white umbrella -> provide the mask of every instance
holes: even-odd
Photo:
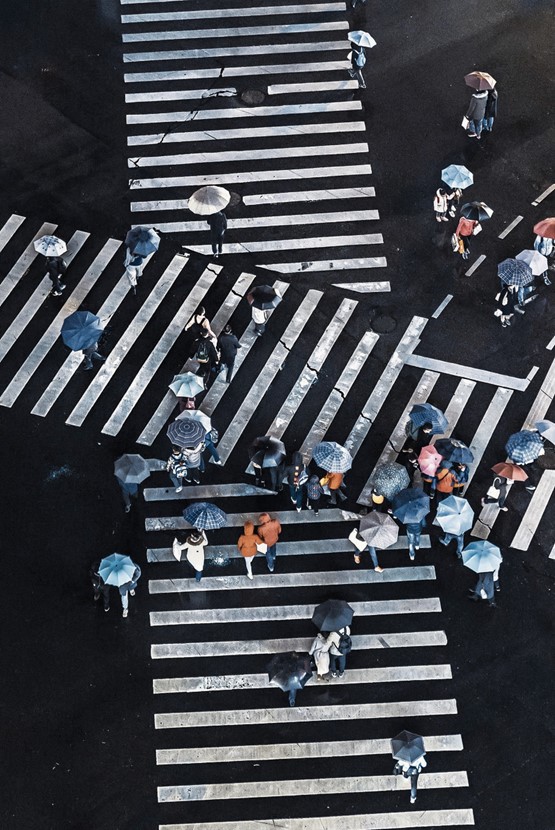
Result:
[[[376,42],[370,34],[361,30],[349,32],[348,36],[348,40],[360,46],[368,48],[373,48],[376,44]]]
[[[224,209],[229,203],[231,199],[231,194],[224,188],[217,186],[210,185],[201,188],[194,192],[188,200],[188,208],[194,213],[201,215],[210,215],[218,212]]]
[[[176,421],[185,418],[193,418],[196,420],[198,420],[205,429],[207,433],[211,431],[211,419],[200,410],[185,410],[177,416]]]
[[[527,249],[520,252],[515,258],[524,262],[529,266],[532,272],[533,276],[538,276],[544,273],[548,270],[548,262],[547,258],[536,250]]]
[[[63,240],[55,236],[50,235],[46,235],[34,241],[34,247],[37,252],[47,257],[53,257],[60,256],[67,251],[67,245]]]

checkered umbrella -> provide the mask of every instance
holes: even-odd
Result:
[[[533,249],[525,249],[518,254],[515,259],[518,261],[522,261],[528,265],[532,272],[533,276],[539,276],[548,270],[548,262],[547,257],[540,253],[540,252]]]
[[[314,447],[313,455],[313,459],[316,464],[323,469],[329,472],[338,472],[343,473],[349,470],[352,465],[352,458],[347,449],[335,442],[321,442]]]
[[[399,527],[389,515],[373,511],[364,516],[361,520],[359,529],[359,533],[369,545],[380,549],[384,549],[389,547],[397,541],[399,533]]]
[[[473,184],[473,174],[465,166],[461,165],[452,164],[441,171],[442,181],[450,187],[460,189],[465,189]]]
[[[463,564],[476,573],[489,573],[494,572],[503,560],[500,548],[485,540],[479,540],[469,544],[462,552]]]
[[[549,420],[539,421],[540,422],[535,423],[535,427],[545,440],[547,440],[554,444],[555,444],[555,423]]]
[[[415,427],[420,427],[427,423],[432,425],[431,435],[436,435],[443,434],[448,427],[448,422],[443,412],[428,402],[421,404],[415,404],[412,408],[409,414],[409,418]]]
[[[227,521],[227,515],[218,507],[210,503],[200,502],[188,506],[183,512],[184,519],[192,526],[200,530],[210,530],[219,528],[225,526]]]
[[[420,522],[430,511],[430,501],[429,496],[425,494],[423,490],[419,488],[408,488],[398,493],[392,502],[392,510],[395,517],[404,524],[410,524]]]
[[[378,465],[372,478],[371,484],[376,491],[390,501],[402,490],[408,487],[410,483],[410,478],[405,467],[396,462],[387,462]]]
[[[114,475],[124,483],[140,483],[150,476],[150,468],[147,461],[140,454],[125,454],[116,460],[114,467]]]
[[[540,435],[537,431],[523,430],[510,436],[505,446],[505,449],[511,461],[517,464],[529,464],[536,460],[540,455],[543,448],[543,442]]]
[[[513,258],[509,258],[498,264],[498,275],[503,283],[508,285],[525,286],[533,282],[533,274],[529,265],[520,259]]]
[[[438,504],[436,516],[433,523],[440,526],[444,532],[459,535],[472,528],[474,517],[474,512],[466,500],[456,496],[451,495]]]
[[[192,448],[197,446],[204,438],[206,434],[205,428],[197,419],[191,418],[181,418],[171,423],[167,430],[167,435],[174,445],[184,448]]]
[[[470,450],[462,441],[452,438],[437,440],[435,444],[436,449],[443,457],[447,461],[454,463],[458,463],[467,465],[472,463],[474,459],[473,453]]]

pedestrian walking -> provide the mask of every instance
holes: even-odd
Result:
[[[411,790],[410,791],[410,803],[413,804],[417,801],[417,784],[419,775],[422,769],[426,767],[427,763],[424,757],[425,753],[421,757],[413,761],[398,760],[393,770],[394,775],[402,774],[404,778],[410,779]]]
[[[244,558],[247,572],[247,577],[251,580],[253,579],[252,564],[254,557],[264,545],[262,539],[258,534],[254,532],[254,524],[250,521],[244,522],[243,533],[238,539],[237,546],[241,554]]]
[[[497,474],[494,478],[493,482],[487,490],[486,496],[481,499],[482,506],[485,506],[489,504],[497,504],[500,510],[504,512],[508,512],[508,507],[505,506],[505,503],[508,491],[508,479]]]
[[[452,472],[456,479],[453,488],[453,495],[457,496],[462,498],[464,489],[469,480],[469,471],[467,465],[459,462],[453,462],[451,468]]]
[[[277,544],[282,529],[278,520],[273,518],[267,513],[263,513],[259,516],[258,535],[267,547],[265,552],[268,570],[274,573],[275,566],[275,562],[277,555]]]
[[[452,540],[456,542],[456,551],[458,559],[462,559],[462,551],[464,547],[465,543],[464,538],[464,533],[459,534],[449,533],[445,532],[443,536],[439,540],[440,543],[445,546],[448,547]]]
[[[184,331],[188,331],[192,343],[195,345],[203,329],[207,331],[214,346],[216,345],[217,339],[215,334],[212,329],[206,314],[204,307],[200,306],[187,323],[184,328]],[[190,356],[193,357],[196,350],[196,346],[190,349]]]
[[[218,368],[218,372],[226,369],[226,375],[225,382],[230,384],[233,373],[234,365],[238,349],[241,349],[241,344],[234,334],[230,325],[227,323],[217,341],[217,345],[220,355]]]
[[[409,547],[409,556],[411,561],[415,561],[416,550],[420,549],[421,533],[422,530],[426,525],[425,517],[418,522],[412,522],[405,525]]]
[[[286,467],[284,472],[289,488],[291,502],[295,505],[297,512],[301,512],[303,505],[307,482],[308,482],[308,473],[303,461],[302,453],[298,452],[293,452],[291,464]]]
[[[51,292],[52,296],[60,296],[66,286],[65,284],[61,282],[61,277],[67,272],[67,265],[62,256],[47,256],[47,273],[52,284],[52,288]]]
[[[252,319],[254,323],[255,332],[257,336],[262,336],[265,330],[266,324],[273,309],[277,307],[282,300],[280,293],[270,285],[260,285],[255,287],[247,294],[246,298],[251,307]]]
[[[186,448],[182,450],[186,468],[186,476],[184,480],[196,484],[200,484],[200,475],[205,469],[204,461],[202,455],[205,449],[205,444],[203,439],[197,446],[190,448]]]
[[[354,560],[355,564],[360,565],[362,560],[362,553],[367,550],[369,553],[372,563],[374,571],[378,573],[382,573],[384,569],[379,564],[377,556],[376,548],[368,543],[366,541],[356,529],[353,529],[348,537],[349,541],[353,544],[357,551],[354,555]]]
[[[133,564],[135,568],[131,580],[119,586],[118,590],[119,590],[123,611],[122,615],[125,619],[128,615],[129,601],[129,596],[135,596],[135,591],[138,581],[141,576],[141,569],[135,562]]]
[[[217,259],[222,252],[222,247],[225,234],[227,227],[227,218],[223,210],[222,210],[207,216],[207,222],[210,228],[211,242],[213,257]]]
[[[514,314],[517,310],[524,314],[524,311],[519,308],[518,291],[518,287],[514,285],[504,285],[495,297],[496,306],[493,314],[500,319],[502,327],[507,327],[513,324],[514,320]]]
[[[199,368],[197,373],[202,379],[207,390],[209,387],[211,378],[214,378],[218,361],[218,354],[210,338],[208,330],[203,328],[194,344],[194,358],[198,363]]]
[[[450,202],[449,207],[448,213],[450,218],[455,218],[459,205],[462,194],[462,190],[459,188],[453,188],[448,197]]]
[[[449,197],[443,188],[438,188],[434,198],[433,205],[436,221],[439,223],[443,221],[447,223],[448,219],[447,214]]]
[[[473,601],[477,602],[482,599],[487,600],[490,607],[496,607],[494,596],[495,594],[495,588],[494,571],[491,572],[479,573],[477,582],[474,588],[470,589],[468,598]]]
[[[555,245],[553,239],[536,235],[533,248],[549,260],[552,260],[555,254]],[[541,276],[547,286],[552,285],[548,275],[548,271],[545,271]],[[552,263],[547,267],[551,270],[555,270],[555,263]]]
[[[97,342],[92,345],[82,350],[84,358],[84,363],[83,370],[93,370],[93,359],[99,362],[103,362],[107,359],[98,352],[99,344]]]
[[[170,478],[175,488],[177,493],[181,492],[183,488],[183,482],[191,483],[188,474],[188,469],[183,448],[173,445],[171,453],[166,464],[166,469],[169,473]]]
[[[488,97],[488,90],[480,90],[476,89],[472,94],[467,112],[465,117],[468,122],[468,129],[467,133],[468,137],[480,139],[481,135],[483,122],[485,114]]]
[[[223,463],[218,452],[216,445],[219,438],[219,434],[217,430],[212,427],[209,432],[207,432],[204,438],[204,442],[205,448],[216,465],[222,465]]]
[[[459,251],[463,259],[468,259],[470,253],[469,238],[476,233],[476,229],[480,224],[475,220],[470,220],[461,215],[455,233],[456,237],[463,246],[459,246]]]
[[[314,515],[318,516],[321,502],[321,499],[324,494],[324,490],[322,486],[318,475],[311,475],[306,483],[308,508],[314,511]]]
[[[345,626],[335,631],[329,633],[326,641],[329,646],[330,669],[332,678],[342,678],[345,672],[347,656],[352,650],[351,630],[349,626]]]
[[[205,557],[204,549],[209,542],[204,531],[196,529],[190,532],[184,543],[181,543],[175,538],[172,545],[172,551],[175,558],[181,562],[181,553],[184,549],[186,558],[195,571],[195,580],[200,583],[203,572]]]
[[[126,269],[125,274],[135,294],[138,280],[142,275],[145,263],[145,259],[140,255],[131,252],[131,250],[127,247],[124,263]]]
[[[495,88],[487,91],[487,98],[485,108],[484,117],[482,123],[482,129],[488,132],[492,132],[494,121],[497,116],[498,98],[498,93]]]
[[[357,44],[351,43],[351,51],[350,55],[351,61],[351,67],[348,71],[351,78],[358,80],[359,88],[366,88],[366,84],[363,77],[362,70],[366,63],[366,55],[363,47]]]
[[[346,487],[344,483],[344,474],[339,472],[333,472],[329,471],[320,481],[320,483],[324,489],[327,487],[330,495],[330,505],[336,505],[338,496],[342,502],[348,498],[345,494]]]
[[[130,512],[132,505],[131,498],[138,499],[138,495],[139,487],[137,483],[123,481],[116,475],[116,479],[121,490],[124,503],[124,508],[126,513]]]
[[[90,568],[90,576],[94,592],[94,600],[95,602],[99,600],[101,595],[103,598],[104,612],[110,611],[110,585],[105,583],[99,572],[100,561],[96,561]]]
[[[418,457],[423,447],[429,445],[433,432],[433,425],[428,422],[418,425],[409,419],[405,428],[406,440],[400,452],[407,456],[404,465],[411,478],[418,466]]]
[[[255,332],[258,337],[262,336],[265,331],[267,321],[270,314],[270,309],[262,309],[257,307],[253,304],[251,307],[252,319],[254,323]]]
[[[442,500],[453,494],[458,483],[457,477],[450,464],[447,466],[440,466],[436,472],[436,474],[432,483],[432,495],[436,494],[438,501]]]
[[[142,456],[135,454],[125,454],[116,460],[114,467],[114,474],[121,490],[126,513],[130,512],[132,504],[131,499],[138,499],[139,484],[145,481],[150,475],[150,468],[149,464]]]
[[[330,666],[330,657],[329,650],[331,645],[323,634],[319,632],[314,639],[308,654],[312,657],[317,673],[317,679],[321,681],[324,680],[329,680]]]

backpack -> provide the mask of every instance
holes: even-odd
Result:
[[[361,50],[356,56],[355,60],[357,67],[362,68],[364,67],[366,62],[366,58],[365,54],[363,50]]]
[[[203,338],[200,342],[197,348],[195,356],[196,360],[201,364],[207,364],[210,360],[210,356],[208,344],[207,340]]]
[[[341,634],[338,647],[339,652],[343,655],[349,654],[352,649],[352,640],[350,636],[346,634]]]

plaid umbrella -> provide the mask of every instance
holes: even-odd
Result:
[[[425,474],[425,475],[434,476],[439,466],[443,460],[443,456],[438,452],[434,446],[429,445],[424,447],[423,447],[418,457],[418,461],[421,472]]]
[[[198,215],[210,215],[218,212],[224,209],[229,203],[231,199],[231,194],[224,188],[218,186],[208,185],[197,190],[188,198],[188,208],[194,213]]]
[[[391,747],[393,758],[397,760],[405,761],[412,764],[419,759],[425,754],[424,742],[422,737],[414,733],[404,730],[391,739]]]
[[[342,628],[351,624],[354,612],[350,606],[346,601],[338,599],[328,599],[317,606],[314,611],[312,617],[312,621],[320,631],[337,631]]]
[[[473,184],[473,174],[465,166],[461,165],[451,164],[447,168],[443,169],[441,174],[443,182],[452,188],[465,189]]]
[[[183,448],[192,448],[197,446],[205,437],[206,431],[202,424],[196,419],[192,418],[181,418],[173,422],[168,426],[167,435],[173,443]]]
[[[540,435],[537,431],[523,430],[510,436],[505,446],[505,449],[510,460],[518,464],[526,464],[531,463],[539,457],[543,448],[543,442]]]
[[[118,587],[130,581],[133,575],[136,566],[129,556],[123,555],[118,553],[114,553],[109,556],[102,559],[99,566],[98,572],[105,584],[112,585]]]
[[[541,221],[535,225],[533,229],[534,233],[545,238],[555,239],[555,217],[550,217]]]
[[[543,438],[555,444],[555,423],[548,420],[536,422],[535,425],[536,428]]]
[[[395,517],[404,524],[410,524],[420,522],[430,511],[430,501],[429,496],[425,494],[423,490],[419,488],[407,488],[396,495],[392,502],[392,510]]]
[[[473,221],[484,222],[491,218],[494,211],[485,204],[486,203],[474,201],[474,202],[464,204],[460,211],[461,215],[468,219]]]
[[[194,397],[205,389],[197,375],[191,372],[186,372],[182,374],[175,375],[172,382],[169,386],[169,388],[176,396],[185,398],[190,397]]]
[[[133,255],[145,257],[158,250],[160,242],[160,237],[153,228],[138,226],[129,231],[126,236],[125,243],[126,247],[130,250]]]
[[[184,519],[192,526],[200,530],[210,530],[219,528],[225,526],[227,521],[227,515],[218,507],[210,503],[200,502],[188,506],[183,512]]]
[[[496,464],[491,468],[496,474],[513,481],[524,481],[528,479],[528,475],[518,466],[509,462],[501,462]]]
[[[410,478],[405,467],[396,462],[385,462],[377,467],[373,476],[371,483],[374,489],[390,501],[402,490],[408,487],[410,483]]]
[[[458,463],[467,465],[473,462],[474,456],[468,447],[461,441],[452,438],[436,440],[435,446],[438,452],[442,455],[444,459],[452,463]]]
[[[296,652],[290,652],[274,655],[267,667],[269,681],[280,688],[284,691],[298,690],[304,687],[313,674],[311,667],[311,662],[309,654],[300,654]]]
[[[377,548],[382,549],[388,548],[397,541],[399,533],[399,527],[388,514],[384,514],[375,512],[370,512],[361,519],[359,530],[360,534],[368,544]]]
[[[518,254],[515,259],[518,261],[523,261],[529,266],[532,272],[533,276],[539,276],[548,270],[548,262],[547,257],[540,253],[540,252],[533,249],[525,249]]]
[[[101,324],[100,318],[89,311],[77,311],[66,317],[62,325],[61,334],[64,344],[74,351],[79,351],[92,346],[96,343],[103,332]]]
[[[140,483],[150,476],[150,468],[147,462],[140,454],[124,454],[114,463],[114,475],[124,483]]]
[[[60,256],[67,251],[66,243],[61,239],[55,236],[50,235],[46,235],[34,241],[34,247],[37,252],[48,257],[53,257]]]
[[[466,500],[456,496],[450,495],[438,504],[436,516],[433,523],[440,526],[444,532],[457,535],[461,535],[472,527],[474,518],[474,512]]]
[[[507,258],[498,265],[498,275],[503,283],[510,285],[523,286],[530,284],[533,280],[533,274],[529,265],[525,262],[519,259],[513,258]]]
[[[255,439],[249,450],[249,455],[252,462],[261,468],[277,467],[281,464],[285,457],[286,453],[284,442],[272,436],[262,436]]]
[[[436,407],[426,402],[422,404],[415,404],[412,408],[409,414],[409,418],[415,427],[420,427],[426,423],[432,424],[432,435],[436,435],[443,434],[448,427],[448,422],[443,412]]]
[[[462,552],[463,564],[476,573],[486,573],[495,571],[499,564],[503,561],[500,548],[485,540],[478,540],[468,545]]]
[[[494,88],[496,84],[496,81],[489,73],[480,71],[474,71],[464,76],[464,78],[466,85],[476,90],[490,90]]]
[[[313,456],[314,462],[323,469],[329,472],[338,472],[343,473],[349,470],[352,465],[352,458],[349,452],[342,446],[335,442],[321,442],[314,447]]]
[[[262,310],[266,310],[274,308],[281,302],[282,298],[280,294],[271,286],[267,285],[261,285],[255,287],[249,294],[250,301],[253,306]]]

